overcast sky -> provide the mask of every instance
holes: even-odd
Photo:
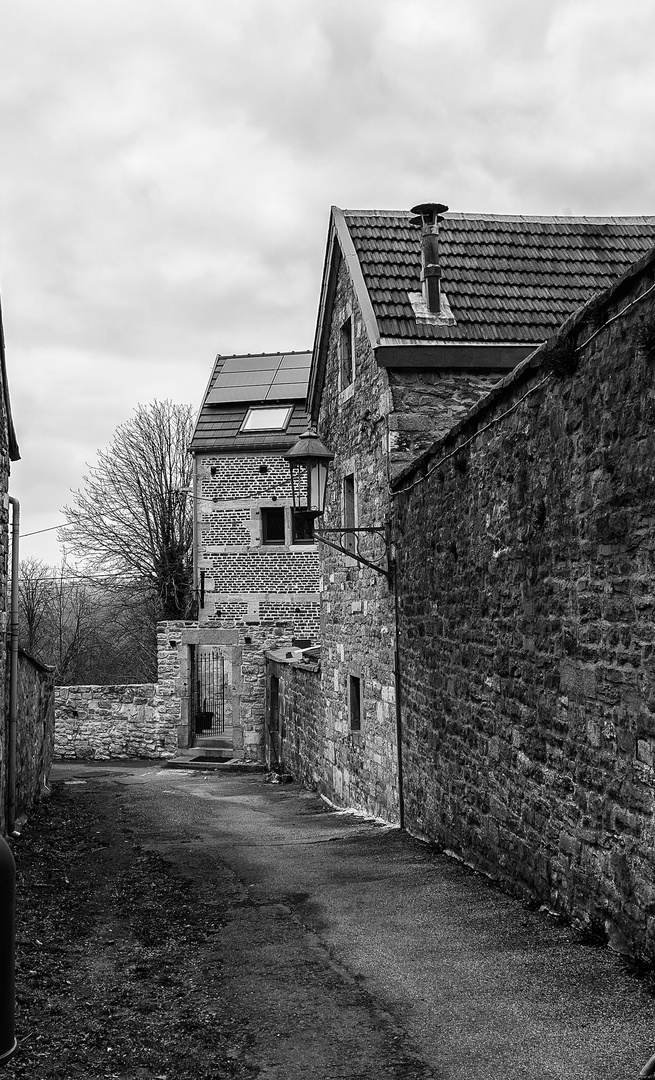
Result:
[[[22,460],[12,468],[11,492],[21,500],[23,533],[60,524],[60,511],[95,455],[139,403],[168,398],[198,406],[216,353],[311,349],[330,204],[351,208],[408,208],[418,201],[444,201],[452,210],[536,214],[655,214],[655,2],[647,0],[341,0],[0,0],[2,52],[0,71],[0,280],[12,404]],[[22,540],[21,554],[59,560],[55,531]]]

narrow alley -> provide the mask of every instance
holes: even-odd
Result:
[[[14,848],[18,870],[17,984],[17,1057],[6,1067],[5,1076],[38,1080],[79,1077],[213,1080],[226,1077],[284,1080],[347,1078],[507,1080],[535,1077],[551,1080],[634,1078],[655,1049],[655,1002],[646,979],[626,969],[616,957],[542,911],[532,910],[446,855],[377,822],[339,812],[299,785],[267,785],[260,774],[167,770],[154,763],[78,763],[53,767],[53,796],[29,822]]]

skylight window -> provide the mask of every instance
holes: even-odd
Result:
[[[282,431],[286,429],[292,410],[292,405],[278,408],[249,408],[241,428],[242,432],[275,431]]]

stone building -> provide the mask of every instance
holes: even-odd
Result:
[[[54,722],[52,671],[18,649],[17,624],[16,620],[12,663],[12,647],[9,525],[18,526],[18,503],[9,499],[10,463],[20,458],[11,412],[1,309],[0,311],[0,670],[2,674],[0,681],[0,827],[3,832],[12,831],[17,820],[28,811],[42,791],[51,764]]]
[[[283,643],[315,644],[319,629],[318,561],[311,517],[293,511],[289,472],[283,456],[309,424],[305,406],[311,355],[305,351],[256,355],[217,356],[202,404],[190,448],[193,457],[194,545],[194,581],[198,605],[198,624],[182,628],[171,636],[180,658],[182,696],[181,745],[223,751],[225,756],[263,762],[265,751],[265,687],[264,650]]]
[[[560,326],[569,314],[612,281],[655,242],[655,218],[537,218],[445,213],[446,208],[430,203],[411,212],[357,212],[332,209],[308,397],[310,417],[325,445],[335,454],[324,522],[325,528],[391,526],[394,512],[390,488],[395,476],[435,440],[445,435],[497,382]],[[399,721],[396,599],[388,578],[352,557],[321,546],[321,701],[325,710],[318,745],[305,746],[303,772],[337,801],[394,820],[402,816],[397,729]],[[343,545],[385,568],[385,538],[372,534],[343,534]]]

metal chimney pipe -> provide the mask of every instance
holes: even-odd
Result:
[[[439,262],[438,228],[439,224],[438,215],[447,211],[449,207],[439,203],[424,203],[412,207],[411,212],[415,217],[410,220],[410,224],[421,229],[421,246],[422,264],[421,279],[423,296],[429,311],[438,316],[441,312],[441,268]]]

